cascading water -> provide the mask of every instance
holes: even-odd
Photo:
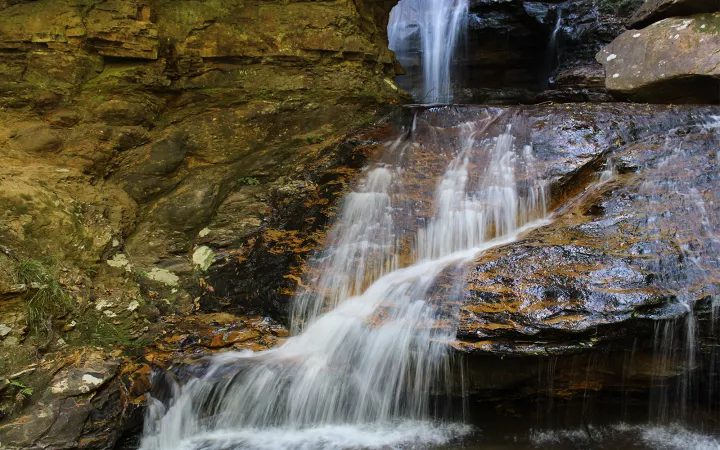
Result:
[[[440,443],[467,430],[463,425],[435,423],[430,398],[432,392],[449,392],[451,364],[448,343],[454,339],[455,327],[437,325],[447,312],[442,306],[458,299],[448,296],[434,297],[436,279],[443,273],[455,273],[484,249],[510,242],[545,215],[544,186],[537,181],[520,190],[515,178],[533,161],[531,148],[516,149],[510,129],[492,139],[485,134],[487,124],[496,119],[485,116],[461,126],[459,143],[454,149],[414,142],[412,138],[391,143],[382,162],[368,171],[357,190],[346,198],[341,216],[329,237],[329,247],[314,258],[316,279],[305,282],[311,288],[295,297],[293,329],[300,333],[278,348],[258,353],[227,353],[213,357],[208,372],[179,388],[169,404],[153,401],[148,411],[142,449],[319,448],[382,448],[410,443]],[[424,152],[438,156],[450,152],[455,154],[438,183],[428,224],[415,231],[415,249],[403,249],[402,227],[395,223],[395,215],[403,216],[410,202],[403,187]],[[479,176],[470,172],[473,164],[485,164]],[[408,263],[400,264],[403,255]]]
[[[463,34],[468,10],[468,0],[401,0],[392,11],[388,28],[389,48],[397,53],[398,62],[409,69],[413,65],[419,65],[423,82],[412,85],[414,97],[421,103],[451,103],[453,95],[451,73],[451,65],[459,36]]]
[[[550,76],[557,66],[559,62],[559,44],[558,40],[559,34],[562,29],[563,17],[563,9],[558,8],[556,12],[557,16],[555,25],[550,37],[546,53],[546,59],[545,63],[546,73],[548,74],[548,78],[547,82],[552,84],[555,80]]]

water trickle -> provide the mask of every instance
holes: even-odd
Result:
[[[605,168],[600,174],[600,183],[604,183],[611,180],[616,174],[616,170],[612,158],[608,158],[606,163]]]
[[[558,38],[559,34],[562,29],[563,17],[563,9],[557,9],[557,16],[555,26],[550,36],[546,53],[546,65],[547,73],[551,74],[559,62],[559,47]],[[551,85],[555,80],[549,77],[548,76],[548,81]]]
[[[398,61],[405,67],[419,66],[423,83],[412,86],[414,98],[423,103],[451,103],[453,96],[451,72],[451,66],[459,36],[463,34],[468,10],[468,0],[401,0],[391,12],[388,30],[389,48],[396,53]]]
[[[315,278],[305,281],[308,290],[297,295],[293,309],[293,329],[297,334],[280,347],[263,352],[231,352],[213,357],[207,373],[183,385],[168,404],[154,400],[148,410],[142,449],[309,448],[383,448],[409,442],[441,443],[468,430],[465,426],[437,423],[429,399],[433,392],[451,392],[451,357],[448,343],[455,338],[451,306],[464,289],[446,290],[435,296],[437,279],[444,273],[461,286],[464,282],[463,265],[485,249],[510,242],[545,215],[544,186],[538,181],[527,181],[521,190],[516,177],[525,175],[533,161],[532,148],[516,148],[510,127],[493,139],[485,130],[492,117],[484,117],[461,126],[454,147],[415,142],[412,138],[390,141],[383,162],[369,169],[355,191],[347,196],[341,216],[330,234],[327,247],[313,259]],[[404,248],[401,243],[407,234],[395,219],[407,216],[411,202],[404,186],[418,167],[420,155],[441,159],[447,153],[451,161],[440,175],[428,224],[409,231],[416,248]],[[469,169],[480,166],[479,176]]]

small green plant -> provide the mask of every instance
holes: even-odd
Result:
[[[16,283],[26,285],[31,295],[26,303],[28,318],[28,325],[37,333],[41,331],[49,332],[51,324],[53,318],[67,313],[72,308],[72,298],[64,289],[55,277],[55,266],[51,260],[26,259],[18,263],[15,267],[13,277]]]
[[[15,380],[9,380],[9,385],[16,387],[18,390],[20,395],[24,397],[28,397],[32,395],[34,391],[34,389]]]
[[[325,140],[324,138],[317,136],[307,136],[306,138],[306,142],[309,144],[314,144],[324,142]]]
[[[259,185],[260,181],[256,178],[250,177],[243,177],[237,180],[237,184],[240,186],[250,186]]]

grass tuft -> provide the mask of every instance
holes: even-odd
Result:
[[[15,266],[13,276],[15,283],[25,284],[31,294],[26,303],[28,318],[28,324],[35,333],[43,332],[50,332],[52,318],[66,314],[72,308],[72,298],[64,289],[57,280],[55,276],[55,264],[50,260],[25,259]]]

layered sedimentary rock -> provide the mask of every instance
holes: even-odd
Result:
[[[362,149],[363,141],[343,138],[350,131],[370,124],[379,110],[404,98],[393,82],[395,67],[392,53],[386,47],[387,16],[394,2],[316,2],[11,0],[0,4],[0,325],[0,374],[21,374],[11,383],[2,376],[0,409],[6,417],[20,418],[0,430],[0,441],[7,446],[53,445],[57,448],[106,448],[117,439],[127,408],[118,403],[96,427],[92,421],[106,413],[95,388],[60,400],[44,394],[46,386],[66,375],[51,364],[34,365],[45,356],[60,361],[83,346],[104,346],[123,367],[167,327],[177,326],[178,319],[199,309],[201,294],[216,291],[204,272],[219,262],[262,259],[267,276],[261,284],[245,285],[223,303],[271,297],[286,305],[297,282],[292,273],[321,238],[336,199],[369,152]],[[227,328],[227,341],[191,343],[193,337],[158,344],[157,353],[172,358],[171,346],[202,349],[225,348],[255,339],[273,343],[248,330],[243,318],[222,316],[207,320],[211,329]],[[254,300],[237,306],[236,311],[278,311]],[[114,396],[124,385],[103,382],[102,391]],[[85,371],[82,360],[67,359],[66,367]],[[50,422],[75,410],[65,427]],[[303,211],[294,222],[282,215],[287,211]],[[18,399],[22,384],[35,392]],[[248,264],[247,277],[263,269]]]

